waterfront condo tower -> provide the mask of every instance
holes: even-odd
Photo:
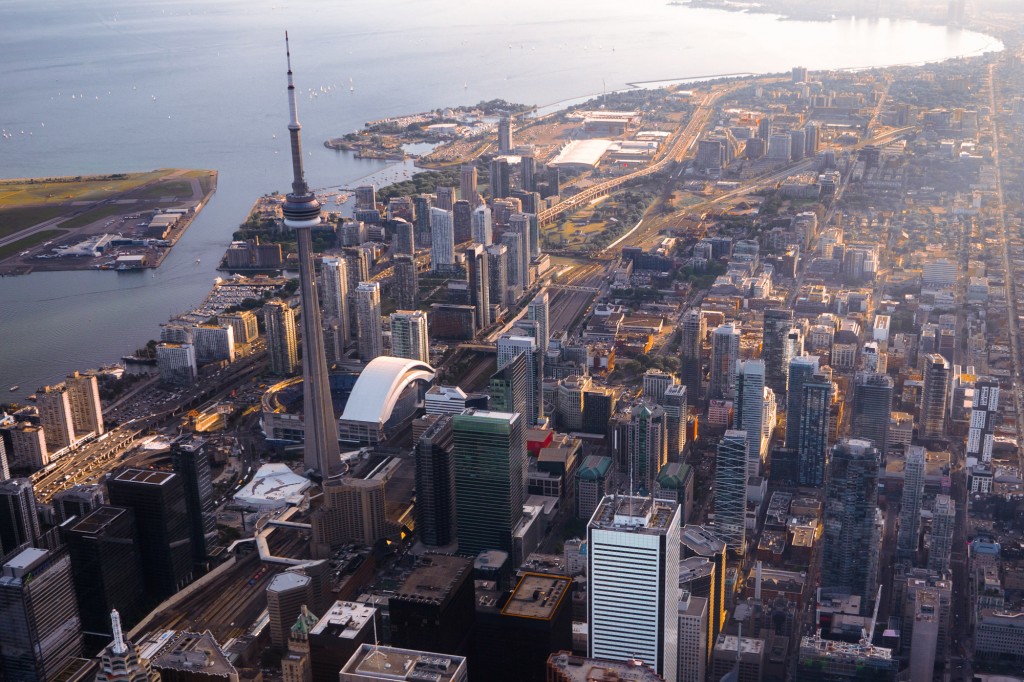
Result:
[[[290,62],[290,51],[286,34],[286,51],[288,62],[288,97],[290,109],[289,129],[293,171],[292,191],[287,195],[283,208],[285,226],[295,231],[297,241],[302,317],[304,424],[305,422],[304,457],[305,467],[326,476],[333,474],[340,465],[337,424],[332,406],[312,250],[311,229],[320,223],[320,204],[304,180],[300,135],[295,90]]]

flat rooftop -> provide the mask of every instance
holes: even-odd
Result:
[[[669,500],[660,500],[644,497],[608,495],[600,502],[591,519],[590,526],[597,529],[662,535],[667,533],[678,516],[679,504]]]
[[[467,558],[445,555],[428,555],[424,556],[421,563],[415,567],[398,589],[395,596],[402,600],[440,603],[446,599],[467,573],[472,571],[473,561]]]
[[[339,639],[354,639],[369,623],[372,627],[372,620],[375,616],[377,609],[373,607],[353,602],[339,601],[334,603],[325,615],[321,618],[310,631],[311,635],[332,637]]]
[[[122,471],[115,476],[114,480],[118,481],[131,482],[158,486],[164,484],[176,475],[172,472],[133,468]]]
[[[572,682],[663,682],[664,678],[658,675],[650,668],[636,661],[614,661],[576,656],[564,651],[549,655],[548,666],[558,671],[560,679],[570,680]]]
[[[689,524],[683,527],[681,535],[681,542],[692,552],[697,555],[709,557],[721,553],[726,549],[725,542],[711,531],[703,526]]]
[[[437,654],[383,646],[364,644],[353,655],[340,671],[341,679],[346,679],[346,675],[358,675],[368,679],[391,680],[403,680],[429,682],[445,682],[466,679],[466,667],[465,658],[460,656]]]
[[[93,535],[97,534],[117,519],[122,516],[129,513],[127,509],[118,507],[108,506],[101,506],[91,512],[70,528],[70,532],[88,535]]]
[[[502,610],[502,615],[508,616],[546,620],[552,619],[570,591],[572,579],[566,576],[558,576],[536,573],[525,573]]]
[[[237,673],[210,632],[198,633],[180,631],[172,634],[151,660],[153,667],[158,669],[163,668],[176,670],[200,672],[204,675],[229,678],[237,677]]]

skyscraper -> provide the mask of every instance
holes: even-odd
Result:
[[[87,634],[111,636],[109,612],[117,608],[130,628],[144,616],[147,602],[143,580],[143,570],[134,513],[131,509],[103,505],[75,522],[63,532],[71,560],[75,591],[81,611],[82,628]]]
[[[459,550],[461,554],[475,555],[486,550],[513,551],[513,534],[522,517],[525,494],[525,478],[527,462],[524,418],[516,414],[471,409],[453,417],[453,427]]]
[[[704,682],[709,651],[708,638],[710,621],[709,606],[709,599],[693,595],[687,590],[681,590],[678,615],[679,620],[678,671],[677,682]]]
[[[676,502],[645,497],[606,496],[598,506],[588,525],[588,656],[618,661],[641,660],[667,680],[677,680],[680,534],[680,508]]]
[[[380,285],[375,282],[360,282],[355,291],[355,298],[358,334],[357,342],[359,358],[363,363],[368,362],[383,354],[383,341],[381,321]]]
[[[765,363],[760,360],[748,360],[740,363],[736,376],[736,387],[734,393],[734,425],[747,433],[748,476],[756,476],[760,474],[760,470],[766,454],[771,432],[775,425],[775,406],[774,395],[771,389],[765,386]]]
[[[819,360],[818,356],[799,356],[790,360],[788,375],[786,438],[785,444],[787,448],[797,449],[799,445],[800,431],[800,415],[803,398],[802,387],[805,382],[818,372]]]
[[[655,368],[646,371],[643,377],[643,396],[650,399],[655,403],[661,405],[664,401],[664,396],[669,387],[677,384],[676,378],[672,375]]]
[[[68,447],[76,441],[75,437],[70,398],[66,386],[47,386],[40,389],[37,393],[37,408],[39,413],[40,423],[44,430],[47,449],[52,452]]]
[[[932,513],[932,526],[929,534],[928,557],[928,569],[940,573],[947,573],[950,569],[950,561],[952,549],[952,541],[956,516],[956,506],[954,501],[949,495],[941,494],[935,497]]]
[[[715,487],[714,492],[714,532],[739,554],[743,554],[745,550],[745,522],[747,495],[747,433],[741,430],[728,430],[719,442],[716,459]]]
[[[498,124],[498,149],[500,154],[507,154],[511,152],[513,145],[513,135],[512,118],[507,112],[500,116]]]
[[[161,679],[158,674],[153,671],[148,660],[140,656],[138,647],[131,642],[125,639],[122,628],[121,615],[116,609],[109,614],[110,627],[112,631],[113,641],[102,650],[99,657],[100,661],[100,669],[96,677],[96,682],[157,682]]]
[[[789,309],[766,309],[764,313],[762,347],[761,357],[765,366],[765,383],[780,397],[786,393],[788,373],[788,359],[786,355],[786,337],[793,323],[793,311]]]
[[[991,377],[978,377],[975,382],[974,394],[972,400],[966,452],[967,457],[973,457],[980,462],[991,462],[992,454],[994,430],[998,423],[998,411],[1000,399],[1000,387],[998,381]]]
[[[831,400],[833,386],[829,373],[816,373],[812,378],[801,382],[798,420],[799,428],[797,445],[799,469],[799,484],[804,486],[819,487],[824,485],[827,456]],[[792,386],[791,391],[797,390]]]
[[[514,213],[509,217],[508,232],[520,235],[523,248],[519,254],[519,281],[525,291],[531,286],[532,282],[530,268],[533,246],[531,220],[529,215],[524,213]]]
[[[421,311],[398,310],[390,316],[390,324],[392,343],[392,356],[418,360],[425,363],[429,363],[429,343],[427,314]]]
[[[157,363],[162,381],[169,384],[184,386],[190,385],[195,381],[197,374],[197,366],[195,348],[191,343],[161,343],[156,346]]]
[[[413,198],[414,215],[414,227],[415,243],[418,248],[423,248],[431,246],[431,227],[430,216],[431,200],[428,195],[418,195]]]
[[[490,397],[489,406],[494,410],[504,412],[518,413],[525,416],[529,413],[530,391],[533,383],[530,374],[533,363],[527,353],[520,353],[507,362],[504,367],[493,374],[490,380],[488,390]]]
[[[732,399],[734,390],[737,362],[739,358],[740,332],[736,324],[732,323],[727,323],[716,328],[712,333],[712,347],[709,392],[709,397],[713,399]]]
[[[506,232],[501,235],[501,244],[506,247],[507,269],[507,282],[515,291],[514,297],[518,298],[529,286],[528,279],[523,280],[521,261],[522,263],[524,243],[521,234],[510,232]]]
[[[503,244],[493,244],[486,247],[488,262],[489,290],[489,297],[491,304],[505,309],[509,304],[508,295],[509,282],[508,277],[508,247]]]
[[[538,348],[542,354],[546,354],[549,348],[550,340],[550,322],[549,299],[548,293],[545,288],[535,296],[528,305],[527,312],[527,318],[538,322]]]
[[[105,432],[97,379],[94,374],[81,374],[76,371],[66,377],[66,384],[70,401],[73,423],[76,433],[83,435],[93,432],[97,437]]]
[[[701,365],[702,345],[707,333],[707,324],[703,312],[698,308],[691,308],[684,314],[681,326],[681,342],[680,346],[681,356],[680,374],[681,382],[686,386],[689,403],[694,406],[700,402],[702,388],[702,369]]]
[[[491,189],[491,194],[493,199],[501,199],[507,197],[511,192],[510,181],[509,165],[506,158],[502,157],[496,157],[491,160],[489,168],[490,174],[489,184]]]
[[[433,207],[430,211],[431,249],[431,269],[435,272],[448,272],[455,264],[454,252],[455,239],[454,226],[454,217],[452,212],[441,208]]]
[[[7,560],[0,576],[0,654],[0,667],[8,680],[23,682],[50,682],[71,659],[81,655],[83,644],[79,612],[73,589],[70,559],[66,552],[52,552],[44,549],[28,548]]]
[[[480,205],[473,211],[472,218],[472,241],[485,246],[491,245],[493,240],[491,209],[485,205]]]
[[[467,276],[469,284],[470,302],[476,309],[476,320],[479,331],[485,329],[491,325],[489,293],[488,259],[483,246],[479,244],[475,244],[463,250],[466,261]]]
[[[418,310],[420,305],[419,293],[418,272],[416,262],[412,257],[401,255],[394,257],[393,262],[395,275],[394,286],[394,296],[396,305],[399,310]]]
[[[688,409],[687,386],[678,384],[673,384],[666,389],[662,404],[666,417],[666,425],[668,448],[668,461],[673,462],[681,461],[682,454],[686,445]]]
[[[478,178],[478,174],[476,166],[472,164],[464,164],[460,170],[460,198],[468,201],[475,207],[479,202],[479,196],[477,190]]]
[[[921,438],[930,439],[943,438],[945,431],[946,408],[950,381],[950,366],[948,361],[941,355],[934,353],[926,356],[924,363],[924,384],[922,393],[919,422],[919,433]]]
[[[336,257],[323,257],[321,267],[323,315],[325,327],[333,322],[338,324],[342,339],[346,341],[350,339],[348,303],[348,281],[347,264],[345,259]]]
[[[416,506],[416,530],[425,546],[442,547],[455,542],[457,536],[456,507],[456,480],[453,447],[452,417],[448,415],[429,415],[426,419],[431,422],[415,444]]]
[[[274,299],[264,304],[262,311],[265,325],[269,370],[272,374],[283,376],[289,376],[295,373],[299,368],[298,351],[298,343],[295,324],[295,313],[288,304],[278,299]]]
[[[644,399],[632,409],[626,431],[626,455],[632,487],[627,493],[634,494],[641,488],[647,491],[653,490],[655,480],[661,468],[667,461],[667,439],[665,411],[662,407]]]
[[[821,587],[862,597],[862,613],[871,613],[869,605],[875,602],[877,583],[877,558],[879,551],[879,532],[877,504],[880,452],[868,440],[844,439],[835,445],[832,450],[825,496]]]
[[[31,480],[26,477],[0,481],[0,559],[10,555],[24,545],[34,546],[38,543],[41,535],[34,491]]]
[[[333,410],[328,378],[322,325],[313,259],[311,228],[320,224],[320,205],[304,178],[301,143],[296,101],[286,34],[286,50],[288,58],[288,95],[290,110],[289,132],[291,145],[293,178],[291,190],[282,207],[285,226],[295,231],[297,244],[303,331],[303,417],[305,426],[304,449],[304,463],[307,468],[328,476],[339,465],[337,423]]]
[[[452,210],[453,218],[453,232],[455,244],[460,244],[472,240],[473,236],[473,208],[469,201],[463,200],[459,200],[454,203]]]
[[[886,375],[871,373],[858,373],[855,379],[853,413],[853,434],[859,439],[867,440],[882,453],[886,452],[888,445],[888,427],[893,397],[893,379]]]
[[[536,424],[539,417],[543,416],[543,399],[542,392],[543,370],[543,361],[538,348],[536,339],[527,336],[506,334],[498,338],[497,345],[497,369],[502,370],[513,358],[525,354],[528,368],[527,379],[528,384],[527,401],[527,413],[523,415],[528,425]]]
[[[172,472],[140,469],[124,469],[106,480],[111,503],[116,506],[129,508],[134,512],[138,533],[146,591],[150,598],[160,600],[176,592],[191,581],[193,573],[193,561],[188,510],[182,477]]]
[[[902,499],[899,516],[899,528],[897,538],[897,559],[913,559],[917,552],[920,534],[921,503],[923,494],[926,454],[923,447],[911,445],[906,450]]]
[[[205,449],[205,441],[199,439],[195,440],[184,437],[171,443],[171,455],[173,471],[181,477],[188,515],[194,565],[197,575],[205,572],[210,550],[217,539],[216,521],[211,472],[208,455]]]

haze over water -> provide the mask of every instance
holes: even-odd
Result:
[[[386,165],[325,149],[322,140],[360,128],[366,120],[495,98],[542,105],[635,83],[731,73],[785,71],[798,64],[813,69],[866,67],[931,61],[1001,49],[1001,43],[986,35],[911,22],[841,18],[828,24],[779,20],[775,17],[671,6],[663,0],[523,0],[508,6],[444,0],[304,0],[262,0],[37,2],[0,0],[0,63],[4,64],[0,125],[15,136],[0,142],[0,177],[23,177],[137,171],[166,167],[218,169],[218,192],[158,270],[129,274],[98,272],[41,273],[0,279],[0,392],[19,397],[74,370],[111,362],[158,335],[158,324],[198,303],[211,288],[217,262],[257,195],[289,187],[283,30],[290,30],[309,185],[316,188],[346,185]],[[15,383],[23,388],[16,394],[5,393]]]

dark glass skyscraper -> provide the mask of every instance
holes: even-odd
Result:
[[[868,440],[882,453],[886,452],[888,444],[888,433],[894,387],[892,378],[886,375],[866,372],[857,375],[854,390],[853,421],[853,435],[857,438]]]
[[[453,423],[459,550],[461,554],[475,555],[485,550],[500,550],[512,553],[513,548],[513,532],[522,518],[522,506],[525,494],[526,455],[524,418],[518,414],[479,410],[468,410],[453,417]]]
[[[0,559],[10,555],[24,545],[35,545],[40,538],[40,528],[35,503],[34,489],[29,478],[18,478],[0,482]]]
[[[825,468],[827,457],[829,421],[831,401],[832,384],[829,374],[816,374],[810,380],[804,381],[800,389],[799,432],[798,449],[799,473],[799,484],[803,486],[821,487],[825,481]]]
[[[415,507],[417,531],[425,546],[442,547],[455,542],[457,525],[455,502],[456,498],[452,424],[451,415],[427,415],[433,422],[421,435],[415,446],[416,503]]]
[[[204,448],[204,441],[190,440],[185,439],[172,443],[171,452],[174,471],[181,477],[186,497],[186,504],[188,512],[193,559],[197,572],[204,572],[208,558],[208,550],[217,537],[212,481],[208,457]]]
[[[788,360],[785,353],[786,343],[786,337],[793,323],[793,311],[789,309],[767,309],[764,313],[762,348],[761,356],[765,363],[765,383],[780,397],[787,392]]]
[[[792,359],[789,364],[787,403],[786,448],[797,449],[799,445],[800,423],[800,417],[803,397],[802,388],[804,383],[812,378],[819,368],[819,360],[817,356],[800,356]]]

